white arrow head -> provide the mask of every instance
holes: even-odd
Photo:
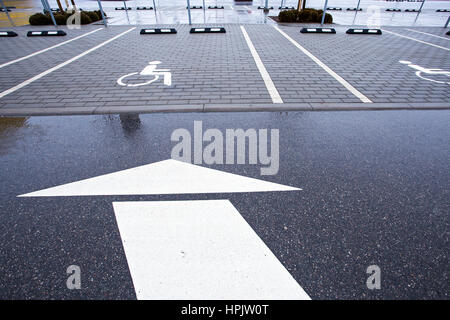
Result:
[[[111,195],[139,195],[219,193],[260,192],[275,191],[293,191],[302,189],[220,171],[170,159],[162,161],[91,178],[29,193],[17,197],[41,197],[64,196],[88,196]]]

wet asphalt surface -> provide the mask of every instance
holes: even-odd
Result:
[[[140,200],[229,199],[251,226],[309,295],[314,299],[447,299],[449,294],[449,214],[450,204],[449,135],[450,111],[371,111],[367,112],[335,112],[168,114],[140,115],[138,119],[115,115],[93,116],[15,118],[0,118],[0,299],[136,299],[112,206],[113,201]],[[193,133],[193,120],[203,120],[203,129],[218,128],[223,132],[227,128],[276,128],[280,130],[280,170],[275,176],[259,176],[260,165],[214,165],[209,167],[225,171],[302,188],[304,191],[231,194],[143,196],[117,196],[30,198],[16,198],[21,194],[170,158],[171,149],[176,143],[169,141],[172,130],[184,127]],[[81,266],[82,290],[67,290],[66,285],[66,268],[73,264]],[[381,290],[368,290],[366,286],[366,268],[374,263],[381,268]]]

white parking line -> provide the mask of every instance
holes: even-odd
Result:
[[[99,28],[74,38],[55,45],[39,51],[33,53],[23,57],[7,62],[3,64],[0,64],[0,68],[6,67],[7,66],[27,59],[37,55],[48,51],[66,44],[84,37],[94,33],[104,28]]]
[[[45,76],[73,62],[94,51],[109,43],[131,31],[137,28],[135,27],[130,29],[115,36],[110,39],[105,41],[98,45],[72,58],[62,63],[43,72],[15,86],[0,93],[0,98],[2,98],[9,94],[14,92]]]
[[[424,44],[428,45],[441,49],[445,50],[450,51],[450,48],[444,47],[431,43],[424,41],[411,37],[410,37],[403,35],[390,31],[384,29],[381,31],[388,33],[404,38],[418,42]]]
[[[240,26],[241,30],[249,48],[260,73],[266,86],[268,92],[271,97],[273,103],[284,103],[270,76],[260,58],[251,40],[244,27],[245,26]]]
[[[450,41],[450,39],[440,36],[439,36],[432,34],[416,30],[406,28],[405,30],[411,31],[414,32],[423,34],[434,37],[442,39],[449,41]]]
[[[136,295],[138,300],[224,300],[311,300],[308,295],[228,200],[189,200],[191,201],[112,202],[118,226]]]
[[[360,92],[344,79],[337,74],[320,60],[311,53],[288,35],[276,26],[273,27],[284,36],[288,40],[305,54],[311,59],[318,65],[334,78],[355,96],[365,103],[372,103],[372,101]]]

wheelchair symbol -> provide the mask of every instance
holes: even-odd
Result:
[[[136,72],[131,73],[123,76],[118,79],[117,82],[120,86],[137,87],[147,85],[159,80],[160,76],[163,76],[163,83],[167,86],[171,86],[171,74],[170,69],[157,69],[157,65],[162,63],[159,61],[151,61],[148,66],[145,67],[140,73]],[[145,76],[153,76],[153,79],[145,82],[139,83],[128,83],[124,82],[125,79],[134,75]]]
[[[437,75],[443,75],[449,77],[450,77],[450,71],[446,71],[441,69],[429,69],[413,64],[409,61],[406,61],[400,60],[399,63],[407,65],[415,70],[417,70],[415,74],[420,78],[426,80],[437,83],[446,84],[450,84],[450,80],[449,82],[444,81],[440,81],[428,78],[428,76]]]

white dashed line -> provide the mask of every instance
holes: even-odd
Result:
[[[284,103],[270,76],[260,58],[251,40],[244,27],[245,26],[241,26],[241,30],[249,48],[260,73],[266,86],[268,92],[271,97],[273,103]]]
[[[55,45],[39,51],[33,53],[28,55],[8,62],[0,65],[0,69],[7,66],[27,59],[37,55],[48,51],[53,49],[64,45],[71,42],[89,35],[102,29],[104,28],[99,28],[74,38]]]
[[[320,60],[311,53],[288,35],[276,26],[273,27],[284,36],[288,40],[305,54],[317,64],[334,78],[355,96],[365,103],[372,103],[372,101],[355,88],[343,78],[337,74]]]
[[[62,63],[43,72],[17,85],[11,88],[0,93],[0,98],[2,98],[9,94],[10,94],[20,89],[41,78],[73,62],[94,51],[109,43],[131,31],[137,28],[135,27],[132,28],[118,35],[80,54]]]

